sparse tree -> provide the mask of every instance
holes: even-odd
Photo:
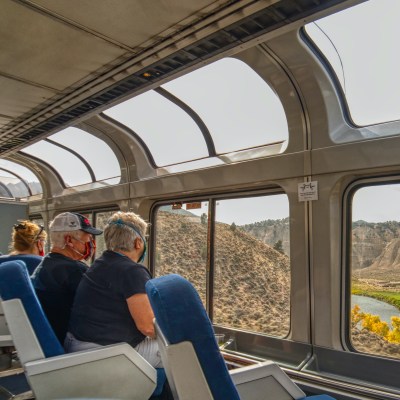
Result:
[[[230,226],[230,230],[234,232],[235,232],[237,227],[235,223],[233,221],[232,224]]]
[[[273,248],[277,251],[283,254],[284,254],[284,252],[282,244],[282,240],[278,240],[274,245]]]
[[[206,213],[203,213],[201,216],[201,223],[202,225],[206,225],[207,223],[208,218]]]

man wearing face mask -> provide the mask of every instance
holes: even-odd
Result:
[[[146,253],[146,242],[145,238],[147,223],[139,216],[131,212],[117,212],[109,220],[104,229],[104,237],[107,250],[96,260],[80,282],[75,298],[70,320],[69,331],[64,345],[67,352],[79,351],[94,347],[124,342],[128,343],[133,347],[154,367],[161,367],[161,360],[156,340],[153,321],[154,315],[145,290],[145,283],[152,278],[146,266],[141,265]]]
[[[81,261],[90,259],[94,253],[95,245],[92,235],[99,235],[103,231],[93,227],[87,218],[78,213],[64,212],[55,217],[49,226],[52,249],[43,259],[34,272],[32,278],[33,284],[44,311],[60,343],[64,343],[76,290],[81,279],[88,269],[87,265]]]

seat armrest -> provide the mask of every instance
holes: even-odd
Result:
[[[45,399],[62,398],[113,398],[117,395],[118,399],[147,400],[156,388],[157,376],[156,370],[128,344],[124,343],[78,352],[27,362],[25,366],[26,375],[36,397]]]
[[[25,368],[28,374],[32,373],[37,374],[58,369],[71,367],[82,364],[89,363],[100,360],[121,355],[126,357],[141,369],[149,376],[154,378],[154,382],[156,382],[156,371],[146,360],[129,345],[126,343],[121,343],[119,344],[105,346],[77,352],[69,353],[54,357],[29,362],[25,364]]]
[[[266,361],[261,363],[245,367],[235,369],[230,371],[231,377],[240,395],[241,399],[245,400],[262,399],[259,393],[263,393],[265,399],[284,400],[295,400],[304,398],[305,394],[285,373],[278,365],[270,361]]]
[[[13,346],[14,344],[11,335],[0,335],[0,347],[6,347]]]

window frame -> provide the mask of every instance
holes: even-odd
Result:
[[[213,321],[214,306],[215,260],[214,254],[215,252],[215,229],[216,203],[221,200],[229,200],[270,196],[286,194],[289,207],[289,219],[290,217],[290,203],[288,194],[281,188],[275,186],[254,191],[246,190],[246,191],[218,194],[203,195],[198,197],[192,197],[176,198],[155,202],[152,206],[150,212],[150,224],[151,230],[149,248],[149,268],[154,277],[155,275],[155,256],[154,252],[156,240],[156,232],[155,228],[157,225],[156,214],[159,207],[165,205],[170,205],[176,202],[186,203],[197,202],[208,202],[207,250],[206,273],[206,310],[211,321]],[[287,333],[284,336],[278,337],[265,332],[257,332],[248,330],[242,332],[246,337],[250,335],[258,335],[275,341],[285,340],[290,336],[292,327],[291,320],[291,306],[289,306],[289,325]],[[238,328],[230,327],[225,327],[214,325],[228,333],[242,331]],[[292,295],[292,285],[289,295],[290,302]],[[289,254],[290,269],[292,270],[292,265],[290,256]],[[290,224],[289,226],[289,238],[290,236]]]
[[[342,205],[343,212],[342,237],[342,289],[340,311],[341,309],[341,339],[344,349],[351,353],[369,357],[382,357],[384,360],[397,363],[400,362],[400,357],[399,359],[380,354],[362,351],[355,348],[352,342],[351,331],[351,311],[352,259],[352,226],[353,220],[352,215],[354,194],[359,190],[363,188],[399,184],[400,186],[400,175],[375,175],[377,176],[362,177],[350,183],[343,192]]]

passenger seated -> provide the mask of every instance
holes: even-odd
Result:
[[[77,291],[71,315],[69,330],[65,344],[65,348],[67,352],[79,351],[87,348],[124,342],[128,343],[154,367],[161,367],[161,360],[156,339],[153,321],[154,315],[145,290],[145,284],[152,278],[150,273],[146,267],[140,264],[145,257],[146,247],[145,237],[147,224],[141,217],[131,212],[117,212],[110,219],[104,229],[104,237],[107,250],[93,264],[81,281]]]
[[[12,238],[11,242],[9,246],[10,253],[7,255],[0,256],[0,263],[7,261],[18,260],[24,261],[27,267],[29,274],[32,274],[36,267],[41,262],[45,252],[45,247],[47,234],[44,229],[44,227],[28,220],[20,220],[13,227],[11,238]]]
[[[103,231],[93,227],[87,218],[77,213],[67,212],[57,215],[50,224],[51,251],[45,256],[35,271],[32,277],[34,288],[45,313],[58,339],[63,345],[67,330],[72,306],[76,290],[81,279],[88,267],[81,260],[89,259],[94,251],[93,235],[99,235]]]

